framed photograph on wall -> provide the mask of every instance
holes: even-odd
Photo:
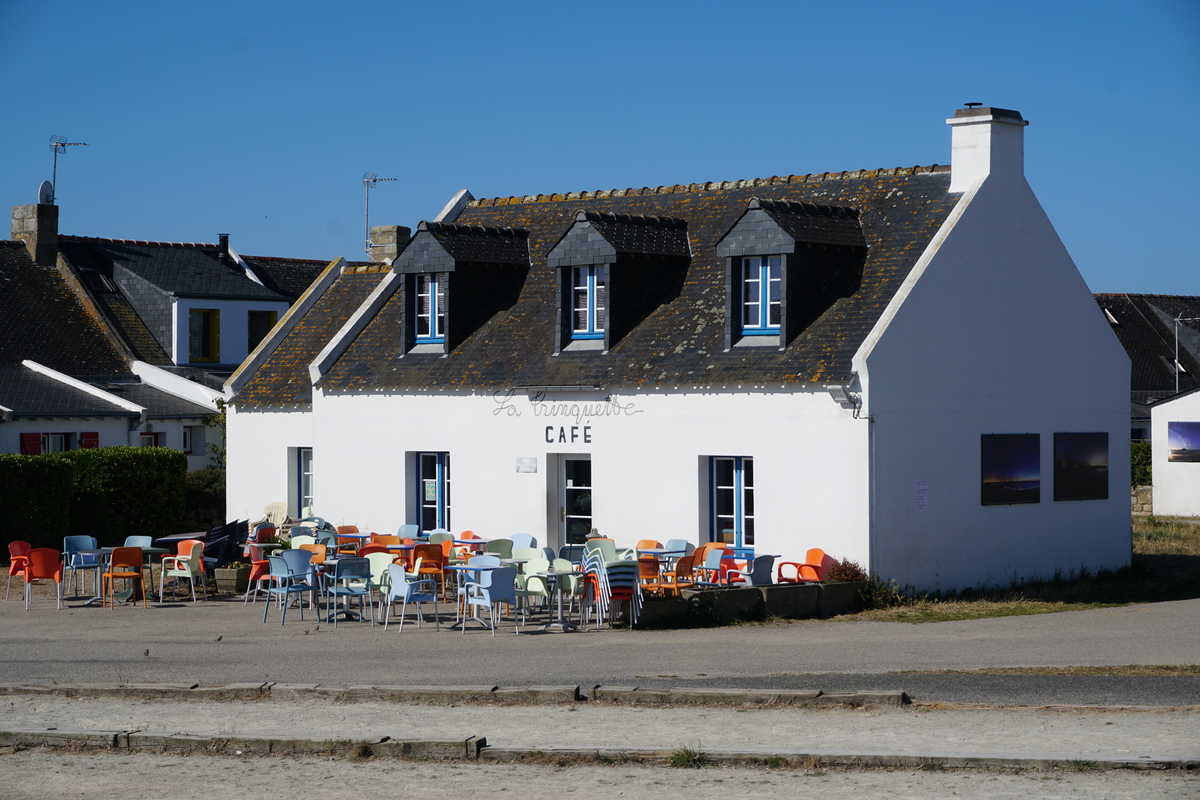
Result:
[[[1108,471],[1109,457],[1107,432],[1062,432],[1054,434],[1054,501],[1103,500],[1108,499]]]
[[[1200,422],[1168,421],[1168,462],[1174,462],[1193,463],[1200,462]]]
[[[981,506],[1040,503],[1040,434],[981,434]]]

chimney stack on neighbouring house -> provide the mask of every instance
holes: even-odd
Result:
[[[968,108],[958,109],[947,123],[952,126],[951,192],[965,191],[991,175],[1023,177],[1023,128],[1029,124],[1017,111],[988,107],[973,107],[979,104],[968,104]]]
[[[229,245],[229,234],[218,234],[219,245],[218,248],[218,262],[223,265],[227,266],[230,264]]]
[[[390,225],[372,226],[370,230],[370,239],[373,245],[370,256],[372,261],[392,263],[408,243],[411,237],[411,229],[405,226]]]
[[[11,238],[15,241],[24,241],[35,263],[45,266],[55,266],[58,249],[58,234],[59,206],[52,204],[38,203],[12,207]]]

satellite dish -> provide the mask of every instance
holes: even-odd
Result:
[[[38,204],[54,204],[54,189],[53,184],[49,181],[43,181],[40,186],[38,192]]]

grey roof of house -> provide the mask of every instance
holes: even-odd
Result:
[[[124,408],[18,364],[0,364],[0,404],[12,410],[17,417],[137,417],[138,413]]]
[[[1179,375],[1179,391],[1184,392],[1200,387],[1200,297],[1144,294],[1096,294],[1095,298],[1100,307],[1110,313],[1117,323],[1111,327],[1131,359],[1131,401],[1144,405],[1176,394],[1175,355],[1175,318],[1184,318],[1179,327],[1179,361],[1183,370]]]
[[[257,256],[242,256],[242,258],[267,288],[294,302],[313,282],[328,265],[328,261],[297,259]]]
[[[455,224],[526,230],[532,263],[515,304],[497,311],[445,355],[402,353],[401,290],[392,295],[319,384],[328,392],[439,387],[489,389],[526,385],[737,385],[747,383],[823,383],[849,380],[853,356],[961,196],[949,193],[949,168],[925,167],[772,178],[738,182],[472,200]],[[861,274],[836,276],[813,322],[784,349],[764,347],[723,347],[727,310],[725,261],[716,254],[716,243],[745,212],[752,198],[855,209],[868,250],[860,263]],[[602,214],[641,215],[685,221],[691,257],[678,292],[643,319],[607,352],[554,353],[556,290],[555,270],[547,264],[546,254],[574,224],[579,211]],[[840,231],[839,217],[822,229]],[[276,369],[270,360],[261,369]],[[791,216],[813,217],[808,211]]]
[[[216,411],[210,407],[181,398],[152,386],[139,382],[96,382],[97,387],[116,396],[139,405],[147,409],[147,419],[202,418],[214,415]]]

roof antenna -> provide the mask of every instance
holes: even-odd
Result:
[[[68,137],[53,135],[50,138],[50,147],[54,154],[54,159],[52,177],[52,183],[51,204],[54,204],[56,197],[56,181],[57,155],[60,153],[65,153],[68,146],[89,146],[87,143],[69,142]]]
[[[363,174],[363,180],[365,188],[365,197],[364,220],[365,231],[364,235],[365,243],[365,251],[369,258],[373,247],[377,246],[372,243],[370,238],[369,215],[369,195],[370,189],[375,187],[376,183],[382,181],[396,181],[399,179],[393,178],[380,178],[374,173],[368,172]]]

